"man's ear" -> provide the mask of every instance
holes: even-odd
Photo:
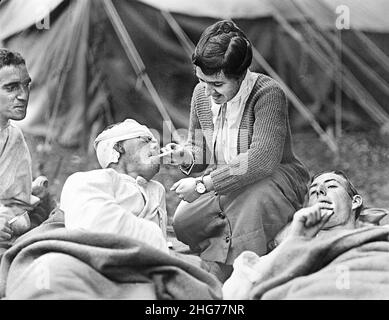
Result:
[[[121,142],[117,142],[113,147],[115,151],[116,151],[120,154],[124,154],[125,152],[125,150]]]
[[[352,210],[356,210],[358,208],[362,206],[363,202],[363,200],[361,196],[359,195],[354,195],[352,201]]]

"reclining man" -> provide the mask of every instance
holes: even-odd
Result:
[[[27,70],[25,61],[20,54],[4,49],[0,49],[0,182],[0,239],[2,251],[11,245],[16,236],[20,235],[44,221],[48,216],[50,212],[50,208],[37,208],[40,198],[32,195],[32,178],[31,157],[28,148],[21,130],[9,121],[14,120],[18,121],[25,119],[29,99],[31,79]],[[41,196],[47,196],[47,193]]]
[[[162,250],[168,252],[166,237],[167,216],[166,209],[165,190],[161,183],[151,180],[160,170],[160,159],[154,156],[159,155],[159,145],[153,135],[147,127],[138,123],[134,120],[127,119],[123,122],[109,127],[97,137],[94,144],[101,169],[85,172],[76,173],[70,176],[65,183],[61,194],[60,207],[64,212],[66,229],[82,229],[93,232],[101,232],[129,236]]]
[[[311,183],[308,190],[307,206],[295,213],[293,221],[287,225],[280,231],[275,240],[274,247],[280,244],[287,236],[302,235],[312,237],[316,235],[320,237],[326,237],[328,233],[343,232],[347,230],[352,230],[358,228],[359,218],[363,208],[363,199],[346,175],[341,171],[331,171],[318,174],[311,179]]]
[[[224,285],[223,290],[224,299],[300,299],[385,298],[389,298],[388,273],[389,267],[389,228],[373,226],[361,228],[359,220],[363,205],[362,198],[347,177],[339,170],[316,175],[312,180],[309,190],[307,207],[296,212],[291,223],[281,231],[277,238],[279,245],[267,255],[260,258],[254,253],[247,251],[241,254],[234,262],[234,272]],[[378,212],[379,220],[383,217],[382,212]]]

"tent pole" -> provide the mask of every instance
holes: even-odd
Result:
[[[354,33],[357,37],[363,44],[366,49],[370,51],[371,55],[379,64],[381,66],[388,72],[389,72],[389,58],[373,41],[362,32],[357,30],[353,30]]]
[[[387,95],[389,95],[389,86],[388,82],[384,79],[373,69],[348,47],[344,42],[340,42],[339,34],[325,33],[318,27],[318,32],[313,28],[308,20],[305,15],[304,11],[301,6],[294,0],[290,1],[301,14],[302,19],[306,22],[303,26],[307,31],[310,34],[323,46],[329,51],[331,56],[335,59],[338,55],[334,54],[333,52],[341,50],[354,64],[360,68],[363,72],[381,91]],[[311,23],[316,25],[314,22]]]
[[[278,75],[270,65],[266,61],[260,53],[253,47],[254,54],[254,58],[271,76],[277,80],[285,91],[288,97],[296,108],[309,122],[316,132],[317,132],[324,142],[326,142],[331,150],[335,153],[337,152],[338,148],[335,142],[321,127],[314,118],[312,114],[294,94]],[[189,48],[192,50],[185,50],[190,57],[195,47],[194,45],[170,13],[165,11],[163,15],[182,44],[186,46],[184,48]]]
[[[335,66],[333,74],[333,78],[337,78],[339,85],[335,85],[335,102],[333,106],[335,110],[335,137],[339,139],[342,135],[342,89],[343,85],[342,62],[342,45],[343,45],[341,32],[336,27],[335,29],[338,40],[340,45],[334,50],[321,33],[318,25],[319,33],[311,26],[310,22],[305,15],[305,13],[301,5],[294,0],[291,0],[292,5],[297,9],[305,23],[301,24],[308,32],[310,34],[325,48],[328,54],[335,63]]]
[[[344,92],[352,98],[356,99],[369,115],[374,120],[383,127],[389,124],[389,116],[386,112],[376,101],[357,79],[353,76],[351,72],[342,66],[345,74],[346,81],[342,82],[346,85],[342,88]],[[330,60],[319,52],[314,50],[312,44],[307,44],[301,34],[283,17],[278,13],[276,7],[273,8],[277,11],[273,12],[273,16],[286,32],[302,45],[302,46],[323,69],[323,71],[328,73],[329,71],[333,70],[333,66]],[[336,85],[340,86],[338,79],[334,79]]]
[[[338,76],[340,85],[335,87],[336,93],[339,93],[339,89],[341,86],[341,79],[342,75],[340,71],[340,67],[339,60],[338,56],[334,53],[332,47],[325,41],[319,41],[324,48],[327,54],[331,56],[331,59],[337,63],[336,67],[334,68],[333,72],[327,72],[332,68],[327,68],[325,69],[331,81],[334,77]],[[335,138],[339,137],[341,133],[342,110],[341,109],[342,107],[340,103],[334,102],[336,103],[330,107],[333,107],[335,111]],[[302,12],[301,18],[305,20],[307,24],[301,24],[306,30],[309,22],[305,17]],[[316,99],[316,95],[308,89],[307,93],[312,97],[310,98]],[[293,0],[291,3],[295,5],[299,11],[303,11],[297,7]],[[312,32],[308,32],[311,34],[316,32],[312,27]],[[314,34],[314,37],[317,38],[317,34]]]
[[[315,119],[312,113],[278,75],[274,69],[270,66],[262,55],[253,47],[253,54],[255,61],[259,63],[271,77],[278,81],[280,85],[285,92],[287,96],[297,110],[301,113],[303,117],[307,119],[311,125],[321,138],[329,147],[334,153],[338,153],[338,147],[336,143],[332,137],[322,129],[318,122]]]
[[[379,62],[381,67],[385,67],[384,68],[388,73],[389,71],[389,58],[387,54],[380,48],[368,37],[362,32],[355,29],[353,29],[353,32],[366,47],[366,49],[371,51],[373,57]],[[371,8],[363,3],[364,2],[359,2],[359,5],[363,11],[369,14],[372,14]]]
[[[89,147],[90,135],[88,138],[87,129],[88,126],[87,107],[90,104],[88,92],[88,86],[90,78],[88,70],[88,52],[90,33],[90,18],[92,3],[88,0],[87,3],[85,12],[84,21],[86,30],[86,34],[87,48],[85,54],[85,71],[84,69],[86,80],[85,86],[84,97],[85,107],[83,111],[83,151],[87,154]]]
[[[361,71],[363,71],[364,75],[370,79],[375,85],[379,89],[389,97],[389,86],[388,82],[384,79],[373,69],[366,63],[359,58],[344,42],[340,43],[337,35],[328,34],[327,36],[331,39],[334,44],[336,49],[343,51],[347,57],[359,67]]]
[[[335,133],[337,138],[341,138],[342,134],[342,98],[342,89],[343,77],[341,69],[342,59],[342,47],[343,43],[342,34],[340,30],[336,30],[337,34],[340,44],[340,48],[339,46],[336,59],[336,63],[337,69],[335,72],[335,77],[338,77],[339,85],[340,86],[336,86],[335,91]]]
[[[188,57],[191,57],[195,49],[195,45],[193,43],[182,29],[170,12],[162,10],[161,11],[161,12],[163,16],[169,25],[176,35],[186,53],[187,53]]]
[[[179,143],[183,143],[182,138],[178,135],[173,123],[161,99],[150,78],[146,72],[146,68],[125,26],[111,0],[101,0],[108,17],[112,24],[116,33],[129,60],[138,76],[142,79],[152,98],[164,121],[170,125],[165,126],[171,131],[172,138]]]

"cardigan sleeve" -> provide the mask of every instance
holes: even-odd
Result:
[[[285,95],[282,89],[273,81],[266,86],[260,89],[256,94],[254,109],[255,118],[253,128],[253,135],[251,143],[247,152],[241,153],[227,165],[221,166],[210,174],[216,191],[221,194],[224,194],[236,191],[245,186],[265,178],[273,173],[276,168],[281,162],[288,125],[287,122],[287,104]],[[242,133],[248,135],[248,131]]]

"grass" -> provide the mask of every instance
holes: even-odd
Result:
[[[338,169],[345,171],[364,199],[366,205],[372,207],[382,207],[389,208],[389,147],[376,131],[361,133],[345,133],[338,141],[339,153],[336,157],[321,140],[313,133],[302,133],[294,134],[294,149],[297,156],[305,163],[311,174],[325,170]],[[32,155],[33,163],[33,173],[34,177],[42,174],[48,176],[50,183],[50,191],[59,202],[62,187],[67,177],[76,171],[85,171],[100,168],[94,154],[87,154],[79,148],[65,148],[55,144],[45,149],[42,139],[26,135],[26,139]],[[177,169],[166,165],[155,178],[165,186],[167,193],[167,206],[169,218],[173,215],[175,209],[179,202],[174,193],[169,191],[174,182],[185,176]]]

